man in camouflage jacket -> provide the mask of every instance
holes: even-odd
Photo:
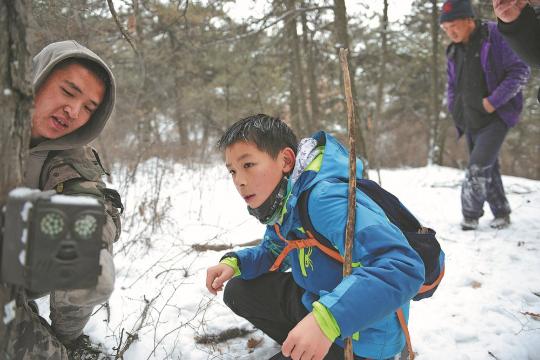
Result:
[[[106,211],[106,221],[103,228],[102,247],[100,254],[101,273],[96,287],[85,289],[52,291],[50,295],[51,327],[37,315],[37,310],[28,299],[46,295],[21,292],[10,297],[17,297],[14,320],[7,323],[6,334],[0,341],[0,359],[62,359],[74,358],[73,354],[84,338],[83,329],[87,323],[95,306],[108,300],[114,288],[115,273],[112,252],[113,242],[117,240],[121,231],[118,208],[122,207],[117,191],[107,189],[100,178],[106,173],[101,165],[97,152],[87,144],[99,136],[113,110],[115,102],[115,79],[109,67],[96,54],[74,41],[63,41],[48,45],[33,58],[33,86],[35,94],[35,109],[33,114],[30,155],[25,175],[25,186],[42,190],[52,190],[65,195],[82,195],[95,197],[104,203]],[[0,302],[2,306],[8,301],[8,287],[0,283]]]

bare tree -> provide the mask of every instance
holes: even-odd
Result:
[[[0,127],[1,160],[0,183],[0,204],[4,204],[8,190],[22,183],[25,163],[29,146],[30,134],[30,125],[29,121],[32,104],[32,92],[30,79],[31,73],[31,58],[27,44],[27,15],[30,11],[30,1],[15,1],[1,0],[0,5],[0,107],[2,109]]]
[[[430,75],[431,79],[430,104],[430,118],[428,152],[428,164],[437,164],[442,165],[444,145],[444,138],[440,135],[441,131],[441,123],[440,119],[441,105],[439,90],[439,74],[439,54],[440,50],[439,39],[439,13],[436,0],[430,0],[432,5],[431,16],[431,38],[432,42],[431,63],[431,68]]]
[[[291,94],[289,99],[290,109],[291,123],[297,134],[302,134],[304,129],[306,129],[307,118],[306,99],[303,74],[301,60],[300,45],[300,41],[297,30],[296,0],[286,0],[285,3],[287,12],[291,15],[287,17],[285,26],[286,30],[287,42],[290,54],[288,57],[291,76],[290,83],[290,90]]]
[[[373,136],[371,136],[370,147],[370,152],[373,165],[377,170],[379,184],[381,184],[380,171],[380,166],[378,154],[379,149],[377,145],[378,143],[378,136],[382,120],[382,106],[384,102],[384,91],[386,76],[385,78],[386,70],[386,65],[388,54],[388,29],[389,25],[388,16],[388,0],[384,0],[383,13],[381,17],[381,46],[376,97],[376,105],[373,124]]]
[[[306,60],[306,73],[309,90],[309,99],[311,111],[307,128],[308,132],[310,133],[318,129],[320,118],[320,103],[318,95],[316,71],[316,63],[313,52],[313,37],[310,38],[306,12],[302,12],[301,18],[302,24],[302,45]],[[306,3],[303,3],[302,7],[306,7]]]
[[[31,9],[30,2],[26,0],[0,0],[0,107],[2,111],[0,115],[0,208],[4,206],[9,190],[22,183],[29,145],[30,137],[30,119],[32,103],[32,91],[30,79],[31,70],[31,59],[27,39],[28,17]],[[4,306],[11,298],[10,289],[0,283],[0,318],[4,319]],[[5,346],[4,341],[7,341],[6,330],[4,321],[0,321],[0,357],[3,357]]]

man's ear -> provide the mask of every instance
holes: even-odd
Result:
[[[286,149],[281,150],[281,154],[283,159],[283,171],[285,174],[289,173],[293,170],[295,163],[295,159],[296,157],[294,151],[289,147],[284,148]]]

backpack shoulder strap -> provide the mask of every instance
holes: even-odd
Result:
[[[309,231],[314,237],[318,241],[325,246],[335,249],[332,243],[323,235],[315,230],[314,226],[309,215],[308,208],[308,202],[312,187],[300,194],[297,204],[300,221],[305,231]]]
[[[400,201],[397,197],[381,187],[375,181],[364,179],[357,179],[357,188],[363,192],[381,208],[391,222],[400,228],[402,231],[415,232],[422,227],[420,223]],[[298,210],[301,223],[305,230],[309,230],[315,237],[325,245],[331,245],[331,242],[318,232],[315,229],[308,213],[308,200],[312,189],[308,189],[300,194],[298,202]],[[344,181],[342,179],[337,180]]]

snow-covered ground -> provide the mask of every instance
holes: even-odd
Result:
[[[251,332],[252,326],[245,320],[236,316],[223,304],[221,295],[213,296],[205,289],[206,268],[217,263],[223,253],[228,250],[196,252],[191,245],[241,244],[261,237],[265,228],[248,215],[243,201],[237,194],[224,166],[220,165],[191,168],[150,160],[140,170],[134,182],[123,188],[126,211],[122,236],[114,249],[117,269],[116,289],[110,301],[110,308],[100,308],[85,329],[95,343],[101,343],[108,354],[115,355],[123,352],[125,360],[154,359],[266,359],[280,350],[279,346],[259,331]],[[511,228],[497,231],[488,227],[491,216],[488,207],[477,231],[465,232],[460,230],[460,182],[463,176],[462,170],[440,167],[419,168],[381,171],[382,186],[397,195],[424,225],[434,228],[446,254],[446,275],[434,298],[413,303],[409,327],[417,360],[436,359],[506,360],[513,359],[540,359],[540,181],[504,176],[503,180],[513,212]],[[239,328],[251,331],[246,335],[220,343],[201,344],[196,340],[208,335],[216,335],[229,328]],[[46,302],[40,302],[41,311],[47,315]],[[152,225],[150,220],[156,213],[159,220]],[[159,202],[153,201],[159,188]]]

